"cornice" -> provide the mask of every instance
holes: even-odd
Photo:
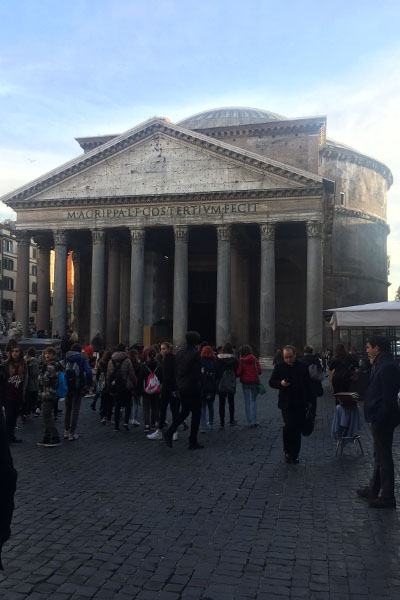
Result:
[[[321,197],[323,193],[323,185],[319,187],[303,188],[278,188],[267,190],[241,190],[203,193],[205,192],[198,192],[179,194],[146,195],[126,196],[112,196],[93,198],[77,198],[39,199],[33,198],[16,202],[11,202],[7,204],[17,210],[36,208],[71,207],[87,206],[94,207],[99,206],[118,205],[168,204],[177,203],[224,202],[250,200],[266,200],[271,199],[290,200],[294,198],[315,197]]]
[[[334,205],[334,212],[338,215],[342,215],[348,217],[353,217],[369,221],[381,226],[386,230],[388,235],[390,232],[390,226],[382,219],[359,210],[351,209],[342,206]]]
[[[277,121],[262,123],[239,125],[235,125],[197,129],[192,130],[215,138],[221,138],[246,136],[250,137],[257,136],[263,137],[268,136],[274,136],[283,133],[287,135],[296,135],[300,133],[315,133],[323,130],[324,136],[326,132],[326,116],[323,117],[293,120]]]
[[[214,141],[209,137],[171,124],[164,120],[158,119],[153,119],[138,127],[128,131],[117,138],[113,139],[46,174],[26,185],[4,196],[0,200],[15,209],[20,202],[39,194],[71,177],[75,176],[102,161],[107,159],[157,133],[180,140],[189,144],[200,147],[213,153],[235,161],[242,165],[258,169],[262,172],[271,174],[293,182],[298,185],[308,187],[321,185],[322,180],[320,176],[292,167],[271,159],[267,159],[258,154],[243,150],[220,141]]]
[[[320,155],[326,158],[331,159],[348,162],[368,168],[382,175],[386,179],[389,189],[393,183],[393,176],[389,168],[379,161],[371,157],[362,154],[353,149],[330,145],[321,146]]]

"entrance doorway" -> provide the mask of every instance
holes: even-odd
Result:
[[[188,329],[198,331],[202,341],[207,340],[211,345],[215,345],[216,315],[216,289],[217,277],[216,271],[206,271],[204,272],[194,271],[189,273],[189,294]]]

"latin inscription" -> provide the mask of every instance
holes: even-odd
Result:
[[[91,209],[79,210],[68,210],[67,215],[68,220],[114,219],[128,218],[149,217],[202,216],[211,216],[229,214],[244,214],[257,212],[257,203],[249,203],[245,202],[234,204],[227,203],[218,205],[194,205],[172,206],[154,206],[136,207],[120,208],[116,207],[112,208]]]

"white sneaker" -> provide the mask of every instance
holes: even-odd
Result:
[[[69,439],[69,431],[65,430],[64,431],[64,439]]]
[[[78,439],[78,437],[79,437],[77,433],[70,433],[68,439],[70,440],[68,441],[73,441]]]
[[[140,422],[134,419],[131,419],[130,422],[130,424],[134,426],[135,427],[139,426],[140,424]]]
[[[158,429],[156,431],[151,434],[147,435],[147,439],[156,440],[162,440],[163,438],[162,431]]]
[[[40,408],[36,408],[34,416],[37,417],[41,414],[41,410]]]
[[[172,439],[173,441],[177,441],[178,439],[178,432],[175,432],[173,435]]]

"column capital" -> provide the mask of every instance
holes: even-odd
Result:
[[[225,225],[223,226],[217,226],[217,237],[218,241],[225,241],[230,242],[231,240],[231,226],[229,225]]]
[[[30,245],[30,238],[31,240],[29,233],[25,231],[17,231],[15,235],[16,235],[16,238],[18,245]]]
[[[274,241],[275,239],[276,223],[272,222],[266,222],[268,223],[263,223],[259,225],[260,231],[261,240],[264,241]]]
[[[188,226],[182,225],[175,225],[174,228],[174,234],[175,242],[183,242],[187,243],[188,242],[189,234],[189,230]]]
[[[44,251],[49,251],[52,245],[52,242],[50,238],[44,233],[38,233],[33,238],[39,250]]]
[[[131,243],[134,244],[143,244],[145,240],[145,229],[143,228],[132,228],[130,229],[130,233]]]
[[[322,222],[318,221],[307,221],[306,225],[307,235],[308,238],[315,237],[320,237],[322,236],[323,226]]]
[[[93,229],[92,231],[91,229],[92,243],[95,244],[104,244],[105,242],[105,233],[104,229]]]
[[[62,230],[57,230],[53,232],[54,242],[55,245],[67,245],[68,237],[68,235],[66,231]]]

